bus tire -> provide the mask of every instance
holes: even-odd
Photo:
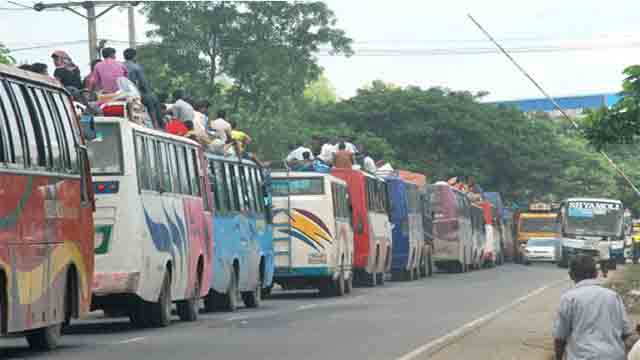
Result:
[[[257,285],[255,290],[251,291],[242,292],[242,298],[244,303],[247,308],[257,308],[261,305],[262,299],[262,281],[260,280]]]
[[[376,280],[377,284],[382,285],[386,284],[385,283],[385,273],[383,272],[381,272],[376,274]]]
[[[432,277],[433,275],[433,261],[430,253],[427,257],[427,275],[428,277]]]
[[[365,279],[366,285],[370,287],[374,287],[377,286],[377,276],[375,272],[373,273],[365,273]]]
[[[39,351],[46,351],[54,349],[57,347],[59,340],[61,336],[61,332],[62,324],[55,324],[49,326],[30,331],[26,335],[26,339],[31,349]]]
[[[150,321],[151,317],[149,314],[149,310],[150,310],[145,301],[138,299],[129,311],[129,316],[130,320],[134,327],[141,328],[151,327]]]
[[[200,289],[201,287],[200,274],[198,274],[194,287],[192,297],[188,299],[178,302],[176,306],[177,313],[181,321],[186,321],[190,322],[198,320],[199,309]]]
[[[222,296],[221,308],[229,312],[235,312],[238,307],[239,290],[238,279],[238,274],[234,265],[234,269],[231,273],[231,277],[227,292],[227,293]]]
[[[148,314],[150,315],[149,324],[153,327],[165,327],[169,325],[171,320],[172,301],[171,288],[171,273],[167,268],[163,281],[162,286],[158,300],[158,302],[150,303],[146,303],[145,306],[149,308]]]

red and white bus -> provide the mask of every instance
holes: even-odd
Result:
[[[343,180],[347,183],[349,193],[352,203],[352,223],[354,234],[354,252],[353,267],[354,281],[363,282],[371,286],[384,283],[384,274],[390,271],[391,263],[391,256],[392,236],[389,215],[389,202],[387,190],[387,185],[383,179],[359,170],[333,168],[331,174]]]
[[[80,135],[79,125],[69,96],[57,82],[47,77],[0,64],[0,331],[2,335],[24,335],[32,348],[46,350],[56,347],[62,326],[72,318],[82,317],[89,311],[94,263],[93,196],[86,149]]]

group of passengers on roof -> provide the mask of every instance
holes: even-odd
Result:
[[[90,73],[82,79],[80,69],[66,52],[58,50],[51,55],[55,69],[53,75],[71,94],[76,101],[86,104],[101,99],[110,99],[112,94],[119,93],[119,78],[126,78],[137,87],[142,103],[145,107],[149,116],[148,126],[176,135],[188,137],[198,142],[210,151],[228,156],[235,155],[240,159],[248,158],[263,166],[254,154],[246,149],[252,142],[251,137],[237,127],[236,121],[228,120],[225,110],[219,110],[215,119],[209,120],[208,111],[210,104],[205,100],[196,102],[194,107],[191,100],[187,98],[184,91],[180,89],[172,93],[174,104],[161,104],[153,93],[150,84],[145,78],[143,68],[136,60],[137,53],[135,49],[129,48],[123,51],[124,62],[118,62],[116,49],[109,47],[101,49],[102,59],[92,60]],[[42,63],[23,64],[19,68],[49,76],[48,66]]]
[[[378,169],[373,159],[365,149],[360,150],[353,143],[354,138],[345,136],[334,139],[330,139],[324,136],[314,135],[312,138],[312,145],[310,149],[301,144],[290,146],[290,152],[285,160],[288,168],[294,171],[306,171],[329,172],[332,167],[339,168],[359,168],[374,175]]]

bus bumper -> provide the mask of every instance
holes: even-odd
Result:
[[[113,294],[119,294],[136,293],[139,286],[140,272],[114,272],[112,273],[95,273],[92,286],[92,290],[93,294],[99,296]]]

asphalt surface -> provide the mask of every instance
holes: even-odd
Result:
[[[113,319],[94,314],[92,319],[75,322],[64,336],[58,349],[49,353],[33,353],[22,338],[0,338],[0,359],[89,359],[94,360],[133,359],[137,360],[192,359],[278,359],[376,359],[395,360],[423,345],[439,338],[471,321],[492,312],[541,287],[567,277],[567,272],[552,265],[542,264],[527,266],[510,264],[493,269],[487,269],[464,274],[437,274],[433,277],[413,282],[388,282],[379,288],[356,288],[352,294],[342,298],[321,298],[313,292],[279,292],[264,302],[260,309],[241,309],[235,313],[202,314],[197,322],[186,323],[175,320],[168,328],[139,330],[131,327],[127,319]]]

